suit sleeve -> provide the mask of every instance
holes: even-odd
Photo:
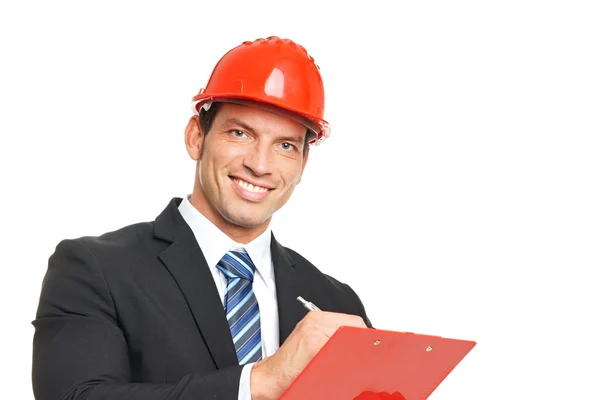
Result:
[[[361,316],[365,322],[368,328],[373,328],[373,326],[369,318],[368,317],[364,306],[358,295],[356,293],[348,284],[344,284],[351,295],[353,297],[354,301],[358,308],[359,312],[359,316]]]
[[[190,373],[174,384],[131,383],[127,343],[117,321],[118,317],[108,287],[94,256],[84,245],[74,240],[60,242],[49,261],[48,269],[44,278],[36,318],[33,322],[35,329],[33,344],[32,379],[35,400],[154,400],[237,399],[242,366],[236,366],[205,375]]]

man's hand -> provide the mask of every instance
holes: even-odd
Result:
[[[310,311],[296,326],[290,335],[275,354],[256,363],[253,367],[250,375],[252,400],[266,400],[279,399],[284,392],[296,378],[309,362],[324,345],[340,326],[346,326],[366,328],[366,324],[360,316],[319,311]]]

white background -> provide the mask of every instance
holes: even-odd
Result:
[[[327,91],[326,117],[332,124],[332,138],[312,150],[303,182],[272,223],[278,240],[302,253],[324,271],[351,285],[360,295],[374,324],[381,329],[403,330],[478,341],[477,346],[431,396],[430,400],[600,399],[599,296],[597,270],[600,265],[600,11],[595,1],[420,1],[406,2],[246,1],[197,1],[182,2],[84,1],[6,1],[0,8],[0,113],[2,193],[1,370],[4,398],[32,399],[30,374],[33,327],[40,287],[50,254],[61,239],[102,233],[135,222],[155,219],[171,198],[191,192],[195,165],[184,150],[183,130],[190,115],[190,100],[204,84],[221,54],[244,41],[274,35],[292,39],[305,46],[321,68]]]

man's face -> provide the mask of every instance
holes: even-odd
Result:
[[[227,224],[248,228],[266,227],[272,215],[287,202],[301,178],[308,157],[303,155],[303,150],[306,128],[301,124],[276,114],[252,107],[224,103],[219,109],[208,134],[200,135],[198,144],[201,148],[198,165],[198,178],[200,189],[197,197],[199,209],[216,225],[223,229]]]

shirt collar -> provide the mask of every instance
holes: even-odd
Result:
[[[182,201],[178,208],[182,216],[191,229],[203,253],[209,268],[216,269],[216,265],[229,250],[235,249],[244,248],[254,263],[257,271],[268,286],[274,283],[274,276],[271,258],[270,246],[271,242],[271,230],[270,226],[259,236],[252,241],[244,245],[236,242],[225,234],[211,222],[190,203],[187,195]]]

